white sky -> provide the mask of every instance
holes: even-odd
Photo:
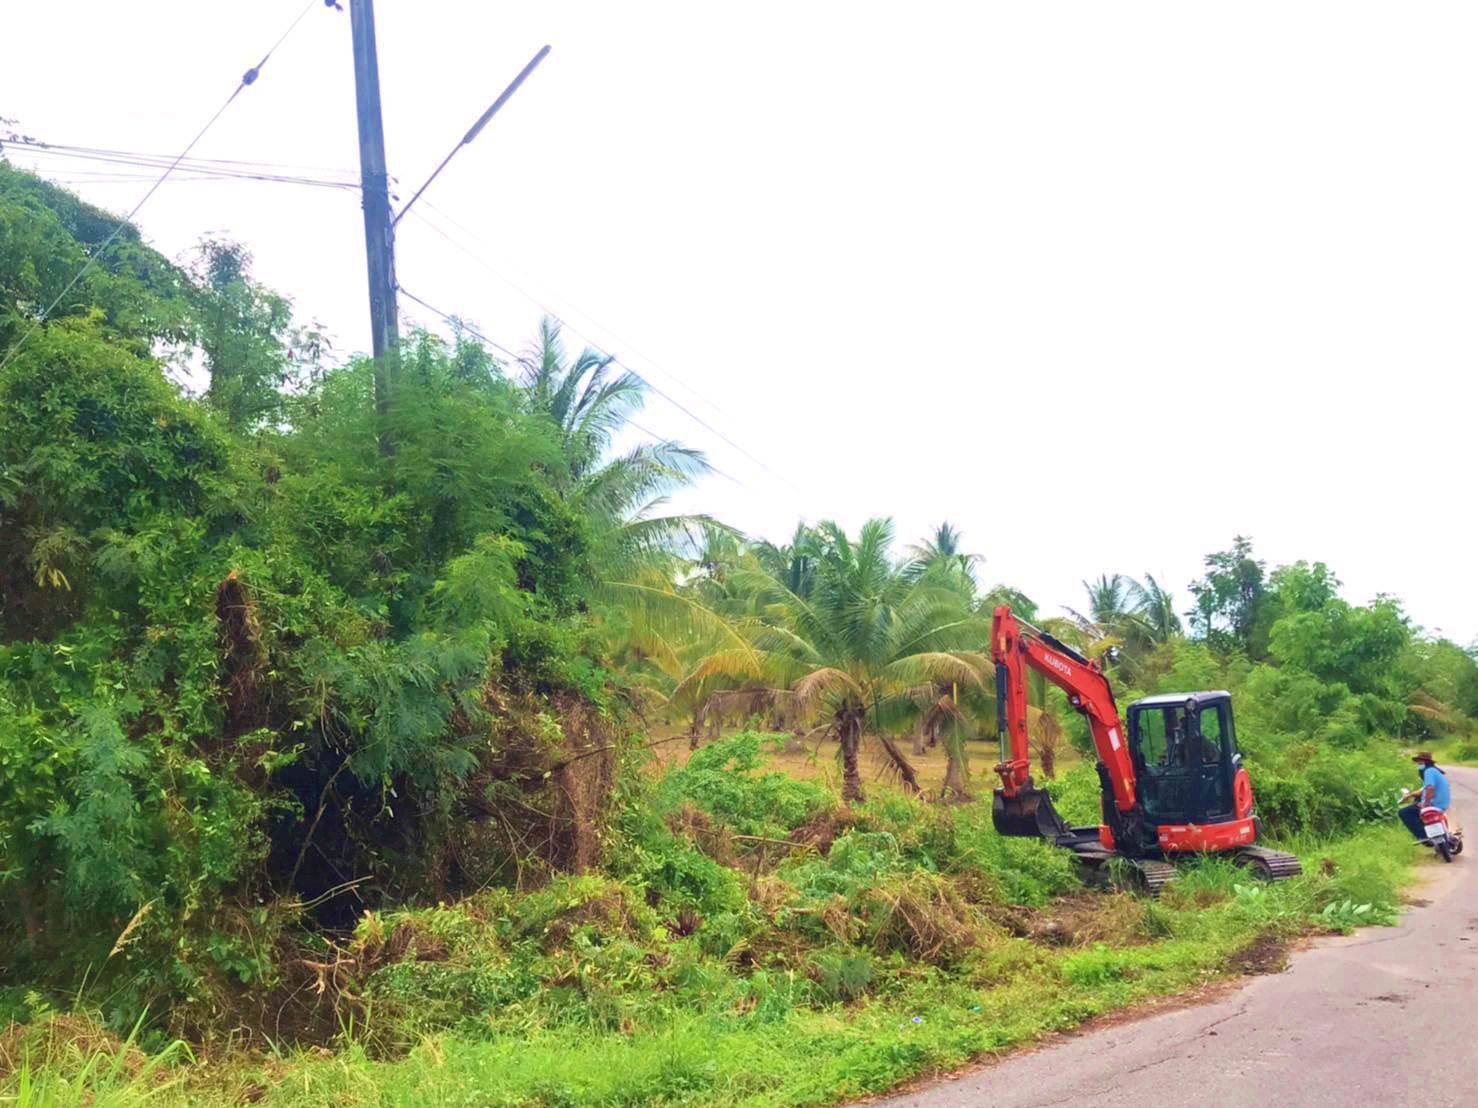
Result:
[[[987,559],[984,577],[1020,586],[1044,605],[1081,604],[1081,579],[1106,571],[1154,574],[1184,601],[1203,554],[1246,532],[1267,561],[1327,560],[1358,602],[1393,591],[1421,623],[1466,643],[1478,634],[1471,471],[1478,271],[1476,6],[1470,3],[962,3],[754,2],[743,4],[380,0],[377,11],[389,157],[405,198],[543,42],[555,51],[476,143],[457,157],[417,210],[465,244],[480,263],[412,216],[401,225],[399,277],[405,288],[519,349],[541,312],[511,279],[765,462],[762,468],[656,397],[640,423],[705,448],[722,471],[683,501],[766,537],[786,538],[797,518],[895,516],[904,541],[948,517]],[[302,7],[301,0],[10,3],[5,4],[0,112],[45,141],[174,154]],[[155,246],[179,257],[205,232],[234,236],[255,251],[258,275],[330,327],[344,352],[368,346],[361,216],[353,193],[277,184],[185,181],[165,185],[138,219]],[[348,15],[316,7],[194,153],[356,170]],[[126,211],[148,184],[91,179],[73,186],[93,202]],[[405,300],[404,314],[431,325],[436,319]]]

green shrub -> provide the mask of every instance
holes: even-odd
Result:
[[[606,871],[643,890],[647,899],[671,915],[688,910],[709,918],[747,919],[751,913],[743,875],[703,852],[694,842],[671,831],[645,793],[637,790],[628,796],[620,811],[612,841],[608,844],[604,866]]]
[[[852,830],[839,837],[824,858],[808,858],[782,866],[778,873],[793,885],[803,899],[815,901],[839,897],[850,898],[875,885],[881,878],[899,872],[906,865],[897,840],[891,833]]]
[[[687,802],[714,817],[721,825],[748,835],[781,837],[835,803],[833,795],[823,787],[776,771],[762,772],[762,749],[769,736],[754,731],[743,731],[695,750],[686,764],[665,773],[656,797],[660,810],[671,811]]]

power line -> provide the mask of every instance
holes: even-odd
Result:
[[[497,350],[516,363],[519,357],[505,347],[484,335],[467,321],[444,312],[400,285],[399,292],[441,318],[455,328],[464,330],[483,343]]]
[[[661,366],[653,359],[639,350],[583,311],[574,308],[574,314],[582,318],[595,329],[607,335],[653,369],[672,381],[690,395],[721,417],[727,417],[727,412],[717,403],[675,374]],[[424,205],[463,234],[472,242],[486,249],[491,249],[489,244],[443,208],[427,200]],[[483,262],[483,264],[522,295],[533,301],[533,297],[511,278]]]
[[[152,164],[162,167],[173,161],[174,155],[48,142],[28,136],[7,138],[0,142],[0,146],[24,147],[38,154],[80,157],[98,160],[113,160],[139,164]],[[356,176],[352,169],[299,163],[285,163],[248,159],[185,157],[180,164],[184,166],[234,167],[275,170],[290,169],[339,174],[347,179]]]
[[[438,316],[454,328],[464,330],[479,341],[499,351],[515,363],[521,363],[522,359],[504,346],[489,338],[465,320],[452,316],[412,293],[401,285],[397,289],[402,295]],[[669,441],[666,437],[658,434],[627,415],[623,417],[623,421],[659,443]],[[726,472],[704,460],[709,471],[742,487],[742,483]]]
[[[765,462],[652,382],[649,377],[636,370],[600,345],[585,332],[571,325],[549,306],[520,286],[421,214],[413,211],[411,214],[510,286],[562,326],[573,332],[614,364],[620,366],[643,382],[649,389],[716,437],[760,467],[764,471],[787,485],[796,493],[805,496],[804,492],[791,480],[773,469]]]
[[[236,87],[195,136],[158,178],[134,207],[114,228],[62,290],[0,361],[0,370],[4,369],[24,345],[47,320],[63,299],[92,268],[147,202],[169,177],[174,170],[214,125],[241,92],[258,79],[260,72],[275,51],[317,4],[318,0],[310,1],[267,51],[259,62],[244,73]]]
[[[359,183],[268,173],[257,173],[241,170],[208,169],[182,164],[170,176],[171,183],[239,180],[272,183],[280,183],[352,191],[358,191]],[[85,169],[72,166],[56,167],[56,172],[67,176],[49,176],[49,167],[46,179],[55,184],[86,183],[123,183],[155,180],[155,173],[129,172],[126,168],[136,163],[123,162],[110,169]],[[37,173],[42,172],[43,166],[26,167]]]
[[[130,169],[169,169],[174,160],[159,159],[152,155],[135,155],[111,152],[97,153],[6,141],[0,145],[21,147],[24,155],[42,160],[61,159],[66,165],[66,172],[123,175]],[[294,173],[273,172],[269,165],[254,166],[250,163],[186,158],[173,165],[173,180],[237,177],[346,188],[358,188],[358,182]],[[113,168],[92,170],[78,169],[70,162],[92,162]],[[152,180],[154,173],[136,175]]]

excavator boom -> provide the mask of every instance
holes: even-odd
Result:
[[[1066,692],[1070,705],[1086,717],[1096,749],[1100,771],[1116,813],[1133,813],[1136,808],[1135,776],[1111,688],[1098,663],[1088,659],[1045,632],[1016,617],[1004,604],[993,612],[992,657],[996,667],[997,703],[1003,757],[996,769],[1002,781],[993,803],[993,820],[1000,833],[1058,840],[1075,835],[1054,809],[1046,790],[1035,786],[1030,775],[1030,745],[1026,670],[1034,669]]]

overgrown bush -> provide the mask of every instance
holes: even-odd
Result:
[[[156,998],[192,1019],[222,1015],[231,988],[269,989],[279,982],[282,933],[308,905],[321,921],[346,924],[369,902],[451,894],[540,865],[588,866],[596,855],[619,739],[620,704],[589,609],[597,583],[593,554],[619,555],[622,496],[662,486],[651,470],[627,468],[590,494],[579,482],[605,441],[598,427],[573,444],[561,416],[506,376],[479,348],[450,348],[424,335],[407,339],[389,414],[376,412],[370,364],[299,365],[284,347],[284,309],[233,267],[228,279],[196,285],[126,231],[77,289],[82,307],[37,329],[0,370],[0,851],[0,918],[11,970],[64,988],[100,973],[120,983],[119,1020]],[[43,300],[84,246],[72,237],[112,220],[0,164],[0,284],[11,306]],[[218,393],[190,398],[170,380],[158,352],[185,351],[198,333]],[[259,402],[298,370],[293,389],[272,400],[270,425]],[[0,312],[0,344],[10,353],[16,315]]]
[[[685,802],[703,809],[721,825],[743,834],[782,837],[836,802],[826,788],[777,771],[761,772],[766,745],[772,749],[781,738],[744,730],[695,750],[687,763],[665,774],[655,800],[663,812],[670,812]]]

